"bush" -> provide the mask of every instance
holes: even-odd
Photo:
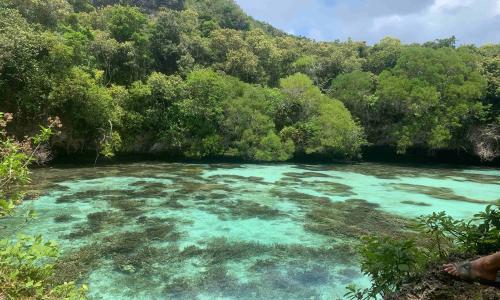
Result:
[[[427,216],[423,216],[417,219],[415,237],[397,240],[392,237],[369,237],[363,238],[363,244],[360,250],[362,272],[371,278],[372,286],[368,289],[359,289],[354,285],[347,286],[348,292],[345,296],[350,299],[375,299],[379,296],[386,296],[397,291],[405,283],[415,282],[431,264],[448,262],[448,257],[458,254],[462,256],[488,255],[500,249],[500,210],[498,205],[490,205],[482,212],[477,214],[470,220],[455,220],[444,212],[437,213]]]
[[[34,237],[20,236],[16,242],[0,241],[0,296],[5,295],[11,299],[24,299],[28,298],[45,299],[85,299],[86,286],[78,287],[72,282],[57,286],[51,283],[51,278],[54,273],[54,265],[51,263],[58,257],[58,246],[53,242],[44,242],[41,236]]]
[[[370,298],[376,298],[378,294],[383,296],[396,291],[402,284],[418,275],[424,266],[425,257],[413,240],[396,240],[392,237],[365,237],[363,240],[363,245],[360,252],[362,258],[361,267],[363,273],[371,278],[372,284],[371,289],[360,291],[353,286],[348,287],[350,292],[346,295],[354,299],[358,299],[360,295],[364,295],[359,299]]]
[[[424,217],[418,219],[419,225],[417,229],[421,232],[431,237],[433,241],[433,248],[437,249],[441,258],[445,257],[452,252],[457,252],[472,255],[486,255],[491,253],[500,249],[500,210],[497,206],[491,205],[486,207],[485,211],[474,215],[472,219],[467,221],[463,220],[455,220],[451,217],[447,216],[445,212],[437,213]]]
[[[19,204],[23,196],[22,187],[30,181],[29,174],[28,165],[35,162],[42,163],[48,159],[49,155],[43,144],[54,134],[54,129],[61,127],[58,117],[54,119],[49,118],[49,127],[41,127],[41,132],[33,137],[26,137],[22,140],[17,140],[7,135],[6,127],[13,119],[13,114],[0,112],[0,217],[7,215],[13,211],[17,204]]]
[[[72,282],[61,285],[56,285],[51,282],[54,267],[52,263],[57,257],[59,252],[56,244],[52,242],[44,242],[41,236],[33,237],[19,236],[17,241],[0,240],[0,300],[5,298],[12,299],[84,299],[87,290],[86,286],[78,287]],[[49,118],[49,127],[41,127],[40,133],[32,137],[27,137],[20,141],[7,135],[6,127],[14,119],[12,114],[0,112],[0,217],[4,217],[12,213],[23,197],[24,186],[30,182],[28,165],[35,162],[41,163],[47,160],[50,156],[44,145],[61,125],[58,118]],[[32,212],[29,212],[29,217],[33,216]]]

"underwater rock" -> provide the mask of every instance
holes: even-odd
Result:
[[[128,218],[118,212],[112,211],[106,211],[102,212],[98,212],[87,215],[87,226],[95,232],[99,232],[103,230],[107,226],[120,226],[125,224],[128,222]]]
[[[339,271],[338,274],[349,279],[350,280],[361,277],[362,275],[358,270],[350,268],[346,268]]]
[[[236,242],[230,242],[224,238],[218,238],[208,241],[206,248],[202,251],[203,258],[210,262],[210,264],[214,265],[218,265],[222,264],[227,261],[241,259],[251,257],[268,249],[267,247],[256,243]]]
[[[165,295],[170,299],[196,299],[198,294],[195,290],[194,283],[188,278],[181,277],[183,278],[176,278],[166,284],[163,289]]]
[[[139,181],[129,184],[129,186],[134,187],[141,187],[144,189],[142,190],[157,189],[167,189],[168,187],[168,185],[160,182],[142,181]]]
[[[293,186],[298,187],[302,184],[306,182],[299,177],[285,177],[274,183],[274,186],[284,187],[288,187]]]
[[[113,262],[115,269],[121,272],[130,274],[139,272],[143,275],[147,274],[151,274],[153,270],[152,265],[159,261],[164,251],[156,248],[152,247],[145,246],[137,251],[137,253],[127,254],[123,254],[119,253],[113,256]]]
[[[222,220],[237,219],[242,219],[257,218],[265,220],[274,219],[280,216],[283,216],[284,214],[278,210],[266,205],[259,204],[250,200],[240,200],[234,201],[228,200],[226,201],[220,201],[212,203],[210,201],[207,206],[203,207],[203,209],[219,216]]]
[[[257,259],[255,263],[248,269],[251,271],[260,271],[258,272],[266,271],[270,269],[275,267],[277,265],[278,261],[277,259]]]
[[[306,268],[302,267],[293,267],[288,270],[287,274],[290,279],[302,285],[311,286],[319,285],[323,285],[329,282],[330,278],[330,274],[327,267],[323,265],[314,265]]]
[[[56,203],[60,204],[67,203],[73,203],[78,201],[78,199],[72,195],[65,195],[61,196],[56,199]]]
[[[68,253],[66,253],[56,261],[54,268],[54,274],[52,278],[53,281],[58,284],[79,280],[86,277],[91,271],[97,267],[103,255],[103,250],[98,243],[94,243],[82,247],[75,251]]]
[[[55,217],[54,218],[54,222],[59,223],[66,223],[70,222],[76,219],[69,214],[61,214],[63,215],[59,215]]]
[[[43,190],[58,191],[70,191],[71,189],[70,187],[63,185],[55,183],[48,183],[43,185]]]
[[[376,209],[380,208],[380,204],[370,202],[364,199],[347,199],[346,201],[345,199],[345,204],[348,204],[357,206],[362,207],[368,209]]]
[[[286,191],[279,189],[274,188],[270,190],[270,194],[275,197],[279,198],[286,201],[290,201],[299,205],[304,208],[309,208],[317,206],[329,206],[333,202],[327,197],[321,197],[303,193],[294,191]]]
[[[205,192],[220,191],[224,191],[228,192],[233,191],[233,189],[224,184],[216,183],[210,183],[196,182],[186,181],[188,182],[183,182],[174,184],[173,188],[177,189],[177,192],[184,194],[189,194],[195,192]]]
[[[67,203],[87,202],[87,201],[99,199],[103,197],[110,196],[121,196],[126,197],[130,195],[130,191],[124,190],[86,190],[88,191],[83,191],[70,194],[62,195],[56,199],[56,203],[60,204]]]
[[[172,209],[184,209],[188,207],[180,203],[178,199],[175,199],[177,198],[173,196],[168,200],[162,203],[161,206],[164,207]]]
[[[175,230],[175,225],[170,223],[165,223],[161,224],[157,224],[150,226],[147,227],[144,231],[145,236],[150,240],[158,240],[169,241],[173,242],[177,241],[181,238],[181,234]]]
[[[231,175],[227,174],[225,175],[212,175],[207,178],[210,180],[221,180],[225,181],[227,180],[235,182],[248,182],[262,184],[270,184],[266,182],[265,182],[264,178],[255,176],[249,176]]]
[[[338,237],[358,238],[364,235],[375,234],[397,235],[404,231],[408,224],[408,222],[402,218],[383,212],[377,209],[377,205],[361,200],[354,199],[349,201],[343,202],[331,203],[322,207],[317,207],[306,214],[306,221],[304,229],[327,236]]]
[[[224,170],[233,169],[239,169],[243,168],[243,166],[239,164],[235,164],[233,163],[229,164],[225,163],[212,163],[208,165],[209,170],[226,169]]]
[[[434,187],[418,185],[408,184],[390,184],[395,189],[412,192],[413,193],[417,193],[427,195],[438,199],[447,200],[460,201],[472,203],[483,204],[489,204],[489,201],[479,200],[466,197],[455,194],[452,189],[443,187]]]
[[[423,202],[419,202],[408,200],[406,201],[401,201],[402,204],[405,204],[417,206],[431,206],[433,205]]]
[[[71,240],[80,239],[93,235],[95,232],[90,228],[86,226],[77,226],[75,230],[68,234],[63,236],[62,238],[68,239]]]
[[[209,198],[212,199],[216,200],[225,199],[228,197],[226,194],[215,193],[211,193],[210,195],[209,193]]]
[[[135,217],[139,216],[143,214],[143,211],[140,209],[145,206],[145,201],[143,200],[134,200],[116,196],[112,197],[107,197],[106,199],[111,207],[121,210],[123,214],[124,214],[129,217]]]
[[[144,245],[148,238],[141,232],[122,232],[124,233],[119,233],[108,236],[103,239],[104,245],[103,245],[106,254],[126,254],[134,252],[138,248]]]

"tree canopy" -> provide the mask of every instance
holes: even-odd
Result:
[[[394,147],[400,154],[416,147],[433,151],[439,149],[464,149],[485,159],[493,159],[498,151],[500,76],[499,45],[473,46],[457,46],[455,37],[418,44],[406,45],[393,38],[385,38],[373,46],[354,41],[318,42],[288,35],[248,16],[231,0],[167,0],[151,1],[129,0],[66,0],[30,1],[4,0],[0,5],[0,109],[16,113],[16,131],[19,135],[28,134],[49,115],[60,115],[67,127],[55,143],[67,151],[94,151],[110,132],[123,152],[168,152],[189,157],[234,156],[250,160],[287,160],[304,154],[343,158],[357,158],[364,145],[381,145]]]

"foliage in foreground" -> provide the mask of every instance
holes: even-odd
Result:
[[[0,299],[85,299],[86,286],[78,287],[73,283],[65,283],[61,285],[56,285],[51,282],[54,267],[53,263],[59,254],[57,244],[50,242],[44,242],[41,236],[35,237],[19,236],[16,241],[0,240]],[[41,163],[49,159],[49,154],[44,145],[57,130],[62,126],[58,118],[50,118],[48,127],[41,127],[40,133],[32,137],[27,137],[20,141],[8,136],[6,128],[13,118],[12,114],[0,112],[0,217],[5,217],[12,213],[18,204],[20,204],[24,196],[23,189],[30,181],[28,166],[34,162]],[[29,212],[28,216],[33,216],[33,212]]]
[[[473,257],[477,255],[489,255],[500,249],[500,207],[496,205],[489,205],[484,212],[476,214],[472,220],[455,220],[443,212],[418,218],[416,228],[417,233],[415,237],[399,240],[392,237],[366,237],[360,250],[361,262],[361,267],[364,274],[371,278],[372,288],[362,290],[353,285],[349,286],[346,296],[352,299],[375,299],[380,296],[387,296],[397,291],[403,284],[417,281],[429,265],[448,262],[447,258],[451,255],[461,254],[462,256]]]
[[[28,166],[33,163],[42,163],[49,159],[49,153],[45,147],[45,144],[54,133],[56,128],[60,128],[61,124],[58,118],[54,119],[50,118],[48,127],[41,127],[40,133],[32,137],[26,137],[22,140],[18,140],[8,135],[6,128],[13,119],[13,114],[0,112],[0,217],[7,215],[20,203],[23,197],[23,187],[30,182]]]
[[[4,240],[0,241],[0,295],[4,295],[8,299],[85,299],[85,295],[87,290],[87,286],[78,287],[72,282],[59,285],[52,285],[51,278],[54,274],[54,267],[53,263],[57,257],[59,252],[56,244],[52,242],[44,242],[41,236],[33,237],[19,236],[16,242],[11,242]]]

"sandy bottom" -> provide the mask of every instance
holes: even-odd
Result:
[[[63,252],[57,271],[58,280],[63,282],[75,277],[90,286],[90,299],[342,299],[347,284],[354,283],[360,286],[368,286],[369,282],[359,271],[355,253],[355,246],[360,236],[374,234],[398,234],[406,224],[406,219],[442,210],[457,218],[470,217],[488,204],[499,200],[500,170],[484,169],[415,168],[366,163],[354,165],[246,165],[228,164],[206,165],[182,164],[133,164],[94,168],[41,169],[34,173],[35,190],[44,190],[38,199],[25,201],[18,215],[0,222],[0,234],[10,236],[20,228],[25,234],[43,234],[46,238],[58,241]],[[35,209],[39,218],[23,225],[22,211]]]

